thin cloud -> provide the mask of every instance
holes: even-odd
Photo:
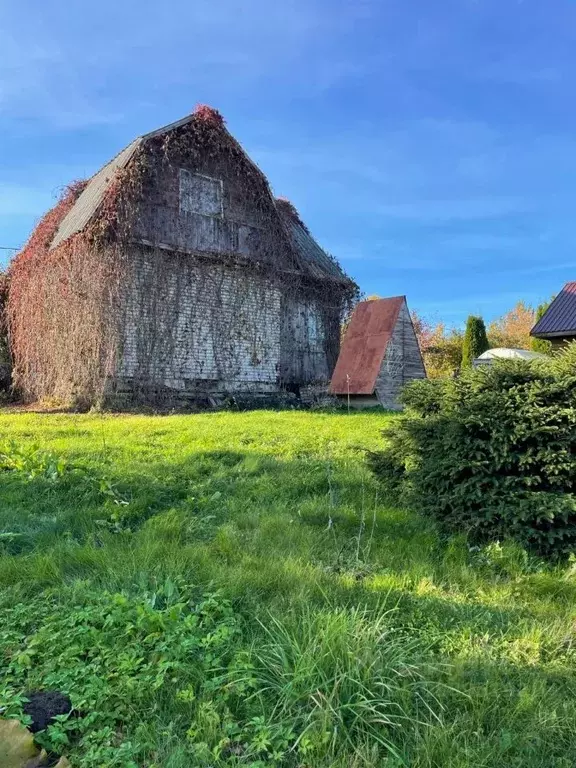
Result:
[[[521,198],[505,198],[492,197],[473,199],[424,200],[398,204],[386,204],[374,206],[373,212],[393,220],[420,222],[425,224],[487,219],[506,217],[512,214],[524,214],[530,212],[531,207],[528,201]]]
[[[326,92],[343,81],[364,74],[364,64],[341,55],[341,44],[356,19],[364,23],[372,11],[366,3],[338,14],[327,14],[321,3],[295,0],[270,5],[262,0],[235,0],[182,2],[173,8],[158,4],[144,8],[135,0],[114,4],[107,2],[91,7],[88,25],[84,6],[70,5],[50,7],[50,12],[23,17],[17,6],[5,11],[0,39],[0,114],[41,120],[60,130],[114,123],[125,119],[146,94],[180,88],[190,88],[190,110],[206,91],[222,93],[263,83],[274,84],[297,82],[302,95]]]

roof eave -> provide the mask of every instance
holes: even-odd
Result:
[[[556,338],[561,337],[576,336],[576,327],[571,329],[566,329],[558,331],[548,332],[538,332],[533,329],[529,335],[535,338],[540,338],[544,339],[549,338]]]

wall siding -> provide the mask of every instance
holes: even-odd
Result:
[[[290,297],[284,300],[282,310],[282,329],[281,380],[286,383],[302,385],[328,380],[331,372],[327,354],[327,336],[326,319],[321,307],[313,299],[303,296],[298,298]]]
[[[551,343],[551,347],[552,351],[558,351],[564,349],[576,340],[576,336],[569,337],[552,337],[548,339]]]
[[[383,407],[393,410],[401,410],[401,405],[398,399],[403,386],[411,380],[425,378],[426,374],[417,339],[407,306],[404,301],[391,338],[387,346],[386,352],[376,383],[376,396]]]

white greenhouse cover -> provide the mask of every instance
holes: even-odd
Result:
[[[484,361],[494,359],[517,359],[532,360],[546,357],[543,354],[525,349],[503,348],[493,348],[485,352],[478,357],[477,360]]]

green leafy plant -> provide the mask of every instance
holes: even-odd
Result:
[[[403,396],[410,413],[387,431],[388,447],[372,457],[373,466],[391,493],[439,519],[452,530],[463,531],[482,538],[512,537],[545,553],[565,554],[576,547],[576,344],[555,358],[549,363],[510,362],[497,364],[485,369],[467,371],[458,379],[439,382],[420,382],[407,388]]]
[[[393,611],[361,608],[303,612],[288,622],[270,615],[259,623],[260,639],[249,646],[243,645],[240,621],[229,602],[216,593],[202,594],[181,582],[168,581],[144,591],[99,594],[82,586],[67,592],[67,610],[62,610],[62,594],[45,593],[40,600],[6,609],[3,614],[7,621],[0,633],[0,652],[6,660],[0,693],[9,716],[19,715],[24,722],[22,691],[33,689],[60,690],[70,695],[75,712],[57,717],[50,726],[36,735],[36,742],[52,754],[67,752],[78,767],[135,768],[155,759],[154,734],[142,727],[141,714],[153,715],[156,701],[162,700],[176,729],[187,734],[190,758],[204,764],[287,765],[295,758],[311,762],[329,757],[338,758],[371,743],[381,756],[400,756],[398,743],[403,725],[437,723],[442,709],[436,695],[438,672],[428,663],[423,677],[420,645],[393,630]]]
[[[65,750],[74,757],[74,764],[79,767],[110,766],[134,768],[154,749],[148,733],[139,728],[140,713],[154,711],[154,702],[159,697],[188,703],[189,717],[193,717],[194,702],[177,695],[179,690],[196,686],[200,692],[210,669],[223,665],[230,656],[239,627],[230,603],[215,594],[201,594],[184,583],[167,580],[162,584],[144,591],[112,594],[79,589],[73,594],[73,604],[62,609],[62,595],[56,592],[44,594],[41,599],[25,606],[18,604],[3,611],[4,623],[0,633],[0,652],[5,660],[0,693],[9,714],[21,714],[22,691],[33,689],[61,690],[69,695],[79,716],[59,716],[53,724],[37,735],[37,742],[48,750],[59,753]]]
[[[36,444],[20,444],[14,441],[9,441],[0,447],[0,470],[15,472],[22,475],[31,480],[39,477],[54,482],[62,478],[70,468],[65,459],[42,449]]]

